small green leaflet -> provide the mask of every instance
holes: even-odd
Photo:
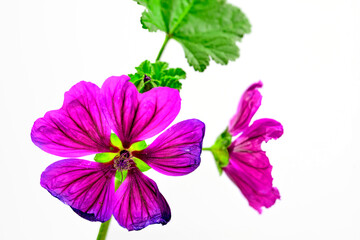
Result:
[[[95,155],[94,159],[96,162],[100,162],[103,163],[108,162],[114,159],[114,157],[119,153],[108,152],[104,152],[106,153],[99,153]],[[123,148],[122,144],[120,140],[115,133],[111,133],[110,139],[112,145],[118,147],[119,149],[123,149]],[[111,146],[111,149],[109,150],[114,150]]]
[[[143,28],[153,32],[159,30],[166,33],[166,40],[173,38],[181,44],[184,50],[187,59],[190,66],[193,66],[196,71],[204,71],[209,64],[211,58],[217,63],[224,65],[228,64],[229,60],[233,61],[239,57],[239,49],[235,43],[241,40],[243,36],[251,31],[251,26],[245,14],[238,8],[230,4],[226,3],[226,0],[134,0],[139,4],[147,8],[142,14],[141,21]]]
[[[115,153],[107,152],[105,153],[99,153],[95,155],[94,160],[97,162],[105,163],[110,161],[114,159],[114,157],[119,153]]]
[[[143,172],[147,171],[152,168],[143,161],[139,159],[134,157],[133,159],[136,165],[142,173]]]
[[[128,171],[126,170],[124,171],[116,171],[115,178],[115,190],[117,190],[125,179],[127,175]]]
[[[180,90],[182,85],[179,79],[186,79],[186,73],[180,68],[168,68],[168,63],[159,61],[152,63],[148,60],[146,60],[139,65],[139,66],[135,68],[138,71],[134,74],[129,74],[130,80],[137,88],[140,93],[146,92],[155,87],[163,86],[172,88]]]
[[[145,141],[141,141],[139,142],[134,143],[130,146],[129,150],[130,152],[135,151],[139,151],[144,150],[147,146],[146,142]]]
[[[116,179],[121,182],[123,182],[125,179],[127,175],[128,171],[126,170],[122,171],[117,171],[115,175]]]
[[[113,145],[119,148],[119,149],[123,149],[123,146],[121,141],[115,133],[111,133],[110,140],[112,145]]]
[[[222,169],[228,165],[229,161],[229,154],[227,149],[230,145],[231,143],[232,137],[226,128],[225,131],[219,135],[214,144],[210,149],[215,159],[218,170],[221,176],[223,170]]]

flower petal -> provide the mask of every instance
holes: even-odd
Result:
[[[109,77],[104,83],[101,89],[102,101],[103,107],[111,127],[123,143],[124,148],[129,148],[131,144],[136,142],[141,141],[156,135],[166,128],[176,117],[180,109],[180,103],[181,99],[177,90],[166,87],[158,87],[142,94],[139,93],[133,83],[129,82],[129,77],[124,75],[119,77]]]
[[[41,186],[47,190],[55,197],[72,208],[77,214],[86,219],[92,221],[99,221],[104,222],[110,219],[113,207],[115,190],[114,180],[115,172],[111,164],[106,164],[77,159],[67,159],[56,162],[49,166],[47,168],[41,175]]]
[[[94,84],[82,81],[72,87],[69,91],[65,93],[64,103],[61,109],[47,112],[44,117],[36,120],[31,131],[31,136],[33,143],[48,153],[64,157],[77,157],[102,152],[109,152],[114,148],[110,142],[111,129],[101,111],[98,99],[100,89]]]
[[[261,150],[261,143],[270,139],[278,139],[283,133],[283,126],[278,122],[271,119],[261,119],[256,121],[239,136],[228,148],[230,157],[230,163],[223,169],[229,177],[239,188],[249,202],[249,205],[261,213],[261,207],[269,208],[275,203],[276,199],[280,199],[280,195],[278,190],[272,186],[272,178],[271,173],[272,167],[264,151]]]
[[[160,224],[165,225],[170,221],[171,215],[170,207],[160,192],[155,182],[143,174],[135,167],[129,170],[126,179],[120,186],[115,195],[115,205],[113,215],[120,225],[128,229],[129,231],[134,230],[140,230],[151,224]]]
[[[260,80],[258,83],[255,83],[250,86],[243,94],[239,103],[236,114],[233,117],[230,121],[229,126],[229,131],[232,136],[236,136],[238,134],[248,126],[253,116],[261,105],[261,101],[262,97],[260,93],[257,89],[257,88],[261,88],[263,84]]]
[[[200,162],[200,156],[202,149],[202,143],[205,131],[205,124],[199,120],[195,119],[190,119],[176,124],[164,132],[151,144],[144,150],[137,152],[131,152],[134,156],[141,159],[154,169],[166,175],[177,176],[189,174],[199,166]]]

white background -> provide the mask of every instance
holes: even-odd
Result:
[[[242,92],[251,84],[261,79],[263,83],[263,103],[254,119],[266,117],[280,121],[284,127],[284,135],[278,140],[263,144],[273,166],[274,185],[279,188],[282,199],[261,215],[251,208],[239,191],[225,175],[219,177],[211,153],[202,153],[202,164],[194,173],[183,177],[168,177],[151,170],[146,174],[155,180],[172,209],[172,219],[166,226],[152,225],[139,232],[129,232],[113,221],[109,230],[108,239],[276,239],[360,239],[360,159],[359,154],[360,112],[360,3],[356,0],[276,0],[234,1],[248,16],[253,26],[251,34],[245,36],[240,46],[241,58],[227,66],[216,65],[213,61],[204,73],[195,72],[188,66],[180,45],[174,41],[169,42],[162,59],[169,62],[171,67],[182,67],[189,76],[183,83],[181,112],[175,122],[190,118],[198,118],[205,122],[207,127],[204,146],[210,146],[227,125],[236,108]],[[135,72],[133,68],[146,59],[154,60],[164,39],[164,33],[149,33],[141,28],[139,20],[143,8],[130,0],[95,1],[83,0],[31,0],[0,0],[0,179],[1,188],[0,203],[0,239],[95,239],[100,224],[86,221],[74,214],[71,209],[53,197],[39,185],[40,174],[47,166],[60,158],[43,152],[31,142],[30,133],[33,122],[50,110],[57,109],[62,105],[64,92],[80,80],[92,81],[100,86],[107,77]]]

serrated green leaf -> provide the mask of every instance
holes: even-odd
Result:
[[[223,170],[222,169],[228,165],[229,161],[229,154],[227,148],[230,146],[232,138],[231,134],[229,133],[227,129],[224,129],[226,130],[222,133],[220,135],[216,140],[214,144],[210,149],[215,159],[216,164],[220,174],[221,175]]]
[[[139,4],[147,8],[142,15],[141,19],[142,27],[152,32],[159,30],[165,32],[168,38],[172,38],[179,42],[182,46],[189,64],[197,71],[204,71],[209,64],[211,58],[216,62],[223,65],[238,58],[239,56],[239,49],[235,43],[241,40],[243,36],[251,31],[251,26],[245,14],[238,8],[228,3],[224,0],[134,0]]]
[[[152,73],[152,66],[150,61],[149,60],[145,60],[145,61],[141,63],[138,67],[135,67],[135,68],[138,72],[138,74],[142,76],[142,75],[146,74],[149,75]]]
[[[146,92],[153,88],[161,86],[162,87],[168,87],[180,90],[182,85],[180,81],[181,79],[185,79],[186,75],[185,71],[180,68],[169,68],[168,63],[159,61],[152,63],[147,60],[143,61],[137,68],[136,66],[137,73],[133,74],[128,74],[130,80],[137,88],[140,93]]]

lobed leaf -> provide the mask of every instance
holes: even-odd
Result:
[[[211,58],[217,63],[225,65],[230,61],[233,61],[239,57],[239,49],[235,42],[242,40],[243,36],[251,31],[251,26],[245,14],[238,8],[228,3],[224,0],[134,0],[147,9],[142,13],[141,21],[143,28],[153,32],[160,30],[166,33],[168,38],[173,38],[182,45],[189,65],[194,67],[197,71],[204,71],[209,64]]]

